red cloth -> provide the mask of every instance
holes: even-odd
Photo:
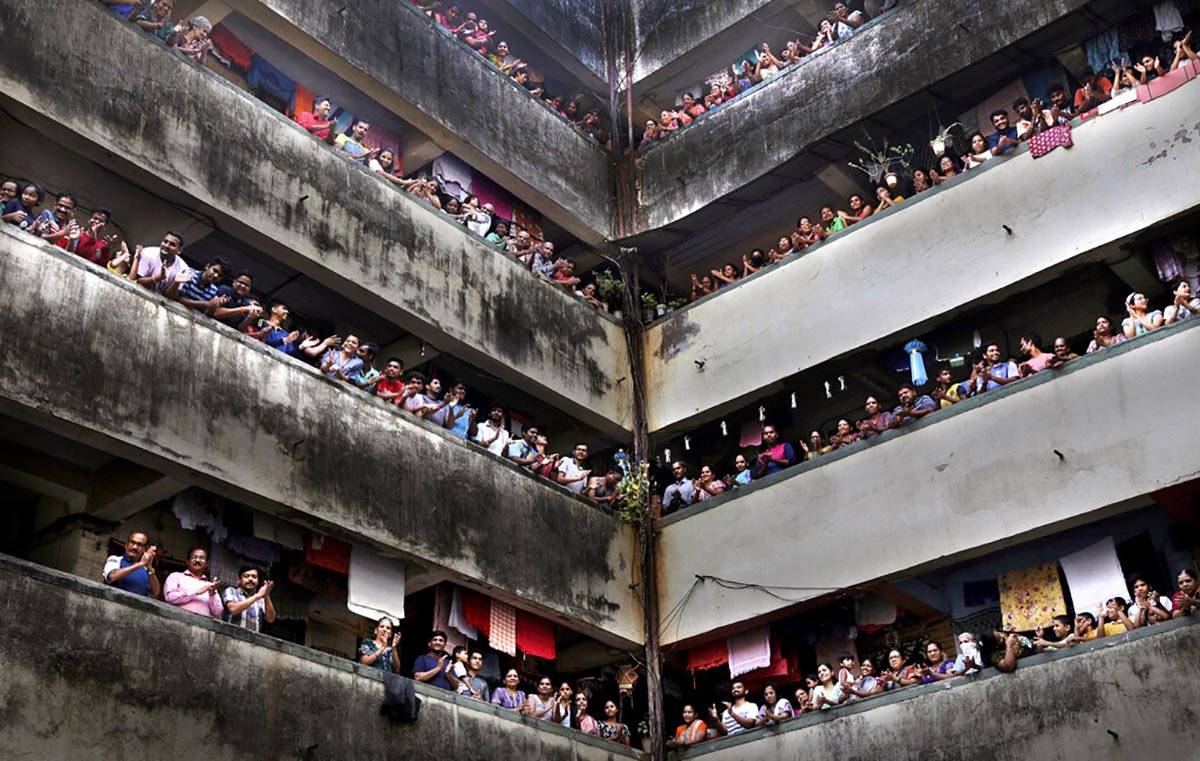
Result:
[[[468,624],[474,627],[484,636],[488,636],[490,632],[490,600],[482,594],[463,588],[462,593],[463,614]]]
[[[82,232],[73,253],[95,264],[104,265],[108,263],[110,256],[107,242],[102,239],[93,239],[88,232]],[[70,250],[70,240],[66,235],[55,240],[55,245],[65,250]]]
[[[1195,76],[1191,66],[1181,66],[1180,68],[1158,77],[1144,85],[1139,85],[1137,89],[1139,101],[1144,102],[1160,97],[1184,84]]]
[[[295,119],[298,115],[307,112],[311,113],[314,107],[316,95],[310,90],[297,82],[295,88],[292,105],[289,115]]]
[[[344,575],[348,575],[349,567],[350,545],[334,538],[310,533],[306,537],[306,561],[310,564]]]
[[[712,669],[728,663],[728,650],[726,638],[722,638],[699,646],[688,651],[688,669],[692,671]]]
[[[1070,124],[1060,124],[1035,135],[1029,139],[1030,153],[1035,159],[1045,155],[1058,147],[1071,148],[1073,144]]]
[[[239,39],[222,24],[217,24],[212,30],[210,37],[213,44],[224,57],[229,59],[235,67],[244,72],[249,70],[253,54],[253,50]]]
[[[545,619],[528,612],[518,610],[516,625],[516,644],[518,649],[527,655],[551,660],[556,658],[556,648],[553,624]]]

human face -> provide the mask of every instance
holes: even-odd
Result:
[[[778,431],[772,426],[766,426],[763,428],[762,437],[763,441],[768,444],[774,444],[778,439]]]
[[[542,678],[538,683],[537,688],[538,694],[544,698],[548,697],[553,691],[553,684],[549,678]]]
[[[141,532],[133,532],[129,536],[125,546],[125,557],[131,560],[135,561],[139,560],[146,551],[149,545],[148,536]]]
[[[987,145],[985,140],[981,135],[977,134],[972,137],[971,145],[972,151],[976,154],[983,154],[987,149]]]
[[[915,392],[911,389],[904,387],[899,390],[898,397],[902,405],[906,406],[910,406],[915,397]]]
[[[791,243],[789,238],[785,237],[779,239],[777,246],[778,251],[781,253],[788,253],[791,249]]]
[[[736,699],[745,697],[746,693],[746,689],[744,684],[740,682],[735,682],[731,688],[731,695]]]
[[[939,371],[937,378],[937,383],[945,385],[949,385],[952,377],[951,372],[947,369],[943,369]]]
[[[849,197],[849,206],[852,211],[858,211],[862,209],[863,205],[863,199],[860,195],[856,194]]]
[[[815,448],[820,448],[823,443],[822,434],[818,431],[812,431],[810,434],[810,445]]]
[[[574,700],[577,710],[582,713],[587,711],[588,705],[588,698],[583,692],[576,695]]]
[[[34,207],[38,202],[38,193],[36,188],[32,185],[27,185],[21,192],[21,196],[22,204],[28,207]]]
[[[1055,90],[1051,95],[1051,102],[1060,109],[1067,105],[1067,97],[1064,90]],[[1152,67],[1153,61],[1152,58],[1150,64],[1147,68]]]
[[[20,189],[15,181],[4,181],[0,186],[0,203],[6,203],[16,198]]]
[[[832,680],[833,676],[832,672],[828,666],[823,664],[818,667],[817,674],[818,680],[822,683]]]
[[[943,156],[939,162],[939,168],[942,174],[946,176],[954,176],[955,172],[955,169],[953,161],[949,156]]]
[[[427,385],[429,394],[435,396],[440,394],[442,389],[440,379],[434,378],[429,381]]]
[[[812,233],[812,223],[809,217],[802,217],[799,221],[799,230],[806,235]]]
[[[711,291],[715,288],[711,277],[707,275],[701,277],[700,283],[702,290],[707,291]]]
[[[514,669],[510,669],[505,673],[504,680],[504,685],[510,689],[515,690],[519,683],[519,677],[518,672]]]
[[[897,650],[892,650],[888,656],[888,663],[893,672],[897,672],[903,668],[905,662],[903,657]]]
[[[822,221],[828,222],[832,221],[834,217],[834,213],[831,207],[826,206],[821,209],[820,214]]]
[[[391,621],[385,618],[377,623],[375,630],[377,640],[385,642],[392,640],[393,628]]]
[[[774,687],[769,685],[764,688],[764,700],[769,704],[775,703],[777,699],[777,694]]]
[[[1032,108],[1030,104],[1026,102],[1014,106],[1014,109],[1020,118],[1027,120],[1031,120],[1033,115],[1032,112]]]
[[[524,436],[528,444],[532,445],[536,443],[540,435],[540,429],[533,427],[526,430]]]
[[[385,375],[390,378],[394,379],[400,376],[403,370],[402,366],[398,361],[392,360],[385,365]]]
[[[700,476],[703,481],[708,482],[713,481],[714,475],[710,467],[705,465],[701,467],[700,472]]]
[[[156,18],[162,20],[169,18],[173,9],[173,0],[158,0],[154,7]]]
[[[202,576],[207,568],[207,552],[200,549],[196,549],[189,555],[187,563],[187,569],[195,576]]]
[[[877,198],[881,201],[886,200],[890,200],[890,192],[887,188],[881,187],[877,189],[876,194]]]
[[[427,644],[429,651],[433,653],[439,653],[444,651],[446,643],[445,637],[441,635],[436,635],[431,637]]]
[[[582,462],[587,459],[589,452],[588,446],[584,444],[579,444],[574,449],[574,456],[577,462]]]
[[[273,316],[281,323],[286,321],[289,315],[289,311],[286,305],[280,303],[273,306],[271,311]]]
[[[330,113],[332,108],[331,103],[327,100],[322,100],[316,104],[314,111],[314,115],[323,121],[327,118]]]
[[[1132,590],[1137,597],[1144,597],[1148,595],[1150,591],[1149,585],[1143,579],[1137,579],[1132,586]]]
[[[838,421],[837,426],[837,432],[839,436],[848,436],[851,432],[851,428],[849,422],[844,419]]]
[[[607,719],[616,719],[619,712],[617,705],[611,699],[605,702],[604,710],[604,714]]]
[[[1055,619],[1052,624],[1052,630],[1057,638],[1061,639],[1070,633],[1071,627],[1067,624],[1058,619]]]
[[[1192,293],[1190,284],[1186,281],[1182,281],[1178,286],[1174,292],[1176,296],[1188,300],[1192,299],[1191,293]]]
[[[166,234],[160,242],[160,253],[167,259],[172,260],[182,249],[182,241],[172,234]]]
[[[573,690],[568,682],[562,682],[558,689],[558,695],[560,699],[565,698],[570,699],[573,694]]]
[[[1144,311],[1148,305],[1148,299],[1143,293],[1136,293],[1132,300],[1132,306],[1136,309]]]
[[[867,414],[872,415],[878,414],[880,407],[878,400],[874,397],[868,397],[865,404],[865,410]]]
[[[1091,629],[1092,627],[1091,621],[1086,617],[1082,615],[1077,615],[1075,618],[1075,628],[1078,633],[1085,633]]]
[[[736,271],[735,267],[731,264],[725,264],[722,269],[722,274],[727,278],[732,279],[736,277]]]
[[[497,53],[500,58],[504,58],[509,52],[509,47],[506,42],[500,42],[497,47]]]
[[[66,220],[73,215],[75,208],[75,203],[70,197],[62,197],[57,199],[54,209],[54,213],[59,220]]]
[[[740,472],[746,470],[748,467],[748,463],[745,457],[739,454],[735,458],[734,464],[736,469]]]
[[[249,570],[239,575],[239,585],[246,593],[253,593],[258,590],[259,582],[259,574],[257,570]]]
[[[685,108],[690,108],[695,105],[695,101],[693,97],[689,94],[685,94],[682,99],[682,103]]]
[[[848,14],[848,7],[842,2],[834,3],[833,12],[836,17],[840,19],[845,19]]]
[[[1111,322],[1105,317],[1099,317],[1096,321],[1096,331],[1102,335],[1110,335],[1112,331]]]
[[[997,114],[992,117],[992,122],[998,131],[1006,131],[1009,127],[1009,116],[1005,113],[1003,114]]]
[[[1065,339],[1060,337],[1055,339],[1053,346],[1053,352],[1055,356],[1062,359],[1066,359],[1070,354],[1070,348]]]
[[[343,352],[350,355],[357,355],[359,344],[359,339],[353,335],[349,335],[343,340],[342,348]]]
[[[874,669],[873,662],[869,659],[864,659],[860,666],[860,674],[864,677],[872,676],[874,673]]]
[[[672,472],[676,480],[683,480],[685,476],[686,471],[684,465],[678,462],[672,465]]]
[[[500,423],[503,417],[503,409],[498,407],[491,409],[489,415],[489,419],[492,423],[496,424]]]
[[[1180,591],[1189,596],[1194,596],[1197,586],[1197,580],[1189,573],[1185,572],[1179,574],[1177,578],[1177,583]]]
[[[375,353],[365,345],[359,347],[357,354],[360,359],[363,360],[364,364],[370,365],[374,361]]]
[[[234,292],[239,298],[245,298],[250,292],[252,284],[251,276],[242,274],[233,280],[231,285]]]
[[[202,276],[202,280],[209,283],[218,282],[223,278],[224,274],[222,266],[217,263],[210,263],[204,270]]]
[[[545,241],[542,243],[543,257],[549,259],[553,257],[555,252],[555,247],[552,241]]]
[[[484,659],[482,653],[471,653],[468,659],[468,667],[470,671],[475,672],[479,671],[483,665]]]
[[[682,716],[684,723],[689,725],[696,720],[696,710],[690,705],[684,705],[682,712]]]
[[[991,344],[986,347],[985,356],[988,364],[994,364],[1000,361],[1000,357],[1001,355],[999,346],[996,344]]]
[[[926,659],[932,664],[941,663],[943,656],[939,645],[931,642],[927,645],[926,652]]]

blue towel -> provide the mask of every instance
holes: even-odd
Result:
[[[1116,29],[1111,29],[1084,43],[1084,48],[1089,65],[1093,71],[1099,75],[1109,75],[1105,73],[1110,71],[1110,65],[1113,60],[1120,60],[1129,63],[1128,55],[1119,49]]]
[[[258,54],[256,53],[252,56],[250,68],[247,73],[247,84],[252,88],[261,88],[284,103],[290,105],[293,101],[296,86],[295,81],[288,77]]]

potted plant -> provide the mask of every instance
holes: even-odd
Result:
[[[667,313],[673,313],[676,309],[680,309],[688,303],[687,299],[680,297],[673,297],[668,300],[667,305]]]
[[[607,303],[611,303],[614,297],[620,293],[622,286],[621,280],[616,277],[610,269],[604,269],[596,275],[595,281],[599,298]]]
[[[912,144],[898,145],[891,145],[890,139],[884,139],[882,146],[876,146],[869,133],[864,132],[868,145],[855,141],[855,146],[864,155],[861,162],[849,162],[849,166],[864,172],[875,186],[886,180],[888,186],[894,189],[898,183],[898,167],[908,168],[915,152]]]
[[[643,321],[650,322],[655,319],[656,309],[659,305],[659,301],[653,292],[646,292],[642,294]]]

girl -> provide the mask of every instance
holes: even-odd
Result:
[[[812,690],[812,708],[823,710],[834,707],[840,704],[846,699],[846,695],[840,685],[836,682],[834,672],[830,664],[824,662],[818,666],[817,678],[820,684]]]
[[[19,196],[8,201],[0,212],[0,221],[16,225],[23,230],[29,229],[35,221],[37,216],[37,209],[44,197],[44,191],[41,186],[35,183],[27,183],[21,187]]]
[[[616,703],[610,699],[604,703],[604,721],[599,723],[599,735],[603,738],[626,746],[630,745],[629,728],[619,720],[619,709]]]

